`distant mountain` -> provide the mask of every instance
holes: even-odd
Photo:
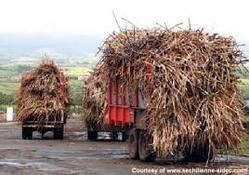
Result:
[[[25,35],[5,34],[1,33],[0,36],[0,60],[8,59],[25,58],[30,58],[28,57],[36,58],[40,58],[45,54],[54,58],[62,59],[69,58],[71,59],[76,58],[90,58],[94,56],[97,52],[99,47],[101,46],[102,42],[105,38],[104,36],[90,35],[67,35],[59,36],[61,35],[56,36],[48,35]],[[245,56],[249,57],[249,41],[241,39],[239,41],[240,44],[244,44],[246,45],[239,48],[244,52]]]
[[[72,35],[63,36],[37,35],[24,36],[9,34],[0,34],[0,59],[5,59],[23,57],[39,57],[45,54],[55,57],[62,58],[87,57],[95,55],[98,50],[98,48],[101,44],[103,38],[99,36],[94,36]]]

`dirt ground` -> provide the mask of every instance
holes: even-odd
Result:
[[[97,175],[117,175],[138,174],[178,174],[171,172],[173,171],[178,172],[179,175],[191,170],[196,174],[202,174],[195,172],[201,169],[212,169],[215,171],[233,171],[238,169],[241,172],[231,173],[230,174],[249,174],[249,157],[223,156],[216,157],[215,160],[207,165],[205,163],[199,164],[187,163],[183,163],[171,161],[159,160],[153,163],[147,163],[129,159],[128,156],[127,146],[125,142],[113,142],[101,141],[91,142],[86,140],[86,134],[83,130],[82,122],[76,119],[70,119],[65,130],[65,140],[52,140],[52,133],[48,133],[43,140],[40,139],[40,135],[36,133],[33,140],[21,140],[21,127],[18,123],[6,124],[0,124],[0,175],[17,174],[30,174],[34,175],[39,174],[51,174],[55,175],[68,174]],[[216,173],[218,174],[228,174],[230,173]],[[179,173],[180,169],[182,173]]]

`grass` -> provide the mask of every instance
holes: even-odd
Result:
[[[78,78],[78,76],[87,75],[90,73],[88,72],[92,70],[91,69],[84,67],[64,67],[63,69],[65,70],[65,74],[71,77],[73,76],[77,76]]]
[[[13,107],[14,112],[16,112],[16,110],[17,106],[15,105],[0,105],[0,115],[2,113],[6,113],[7,109],[7,107]]]
[[[241,155],[245,155],[249,156],[249,126],[248,126],[244,129],[246,129],[245,133],[246,132],[245,136],[244,136],[242,141],[240,145],[239,146],[237,152],[238,150],[237,154]],[[246,118],[246,122],[249,122],[249,117],[247,114]]]
[[[241,79],[240,78],[241,82],[239,85],[239,89],[240,87],[241,94],[243,98],[243,99],[248,100],[249,100],[249,79]]]
[[[249,156],[249,134],[247,134],[241,143],[238,149],[238,154],[241,155],[245,155]]]
[[[76,80],[70,79],[69,81],[70,87],[70,91],[73,101],[74,104],[78,104],[79,105],[81,101],[81,82],[80,80]],[[0,81],[0,92],[1,92],[8,95],[13,95],[15,96],[18,90],[19,86],[19,82],[12,82]]]
[[[19,87],[19,82],[10,82],[0,81],[0,92],[1,92],[5,94],[9,95],[13,94],[14,95],[16,94]]]
[[[70,85],[70,91],[72,99],[72,103],[75,104],[80,105],[81,103],[82,92],[81,91],[81,81],[79,80],[71,80],[69,81]]]

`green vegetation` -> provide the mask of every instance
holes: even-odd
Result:
[[[240,145],[238,151],[239,154],[244,155],[248,155],[249,157],[249,134],[247,134]]]
[[[88,73],[92,70],[91,69],[84,67],[65,67],[64,70],[66,74],[70,77],[78,77],[80,76],[90,74]]]
[[[12,82],[0,81],[0,93],[6,94],[9,95],[16,95],[16,93],[19,87],[19,82]]]
[[[40,63],[40,59],[34,58],[21,58],[17,59],[11,59],[7,61],[1,60],[0,63],[0,105],[6,105],[15,104],[15,99],[19,86],[21,74],[26,71],[30,70]],[[73,105],[81,105],[81,80],[80,80],[82,76],[87,76],[96,62],[96,58],[90,59],[78,58],[76,59],[69,59],[71,60],[63,59],[56,59],[56,63],[64,70],[66,75],[69,77],[70,89],[72,100]]]
[[[74,105],[80,105],[81,103],[82,92],[81,91],[81,81],[77,80],[70,80],[70,89],[72,101],[73,106]]]
[[[241,94],[244,100],[249,100],[249,79],[244,78],[239,80],[241,80],[241,83],[239,85],[240,91],[241,89]]]

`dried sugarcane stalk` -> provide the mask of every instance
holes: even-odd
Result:
[[[17,113],[17,120],[24,122],[28,120],[33,120],[42,123],[46,122],[57,117],[62,117],[66,118],[69,111],[70,98],[68,81],[63,72],[63,71],[58,68],[52,60],[44,59],[40,65],[36,68],[30,71],[23,73],[21,80],[21,85],[17,97],[18,110]]]
[[[147,103],[146,110],[146,120],[148,124],[148,130],[153,139],[153,145],[158,154],[164,156],[174,155],[180,152],[190,152],[194,149],[200,149],[207,145],[210,150],[215,153],[219,150],[223,148],[235,149],[240,142],[243,132],[243,128],[242,124],[243,116],[242,109],[243,105],[237,85],[239,80],[235,73],[237,68],[242,62],[246,61],[233,38],[207,33],[202,30],[192,30],[189,26],[188,30],[168,28],[141,29],[135,28],[131,30],[123,30],[119,33],[113,33],[105,42],[102,49],[102,58],[93,72],[85,83],[85,95],[83,101],[83,106],[88,112],[85,120],[95,123],[103,124],[107,109],[107,92],[109,83],[112,79],[117,78],[131,90],[136,88],[145,89],[144,96],[151,94],[151,100]],[[150,76],[147,72],[148,64],[153,66]],[[121,68],[122,66],[126,68],[125,74]]]

